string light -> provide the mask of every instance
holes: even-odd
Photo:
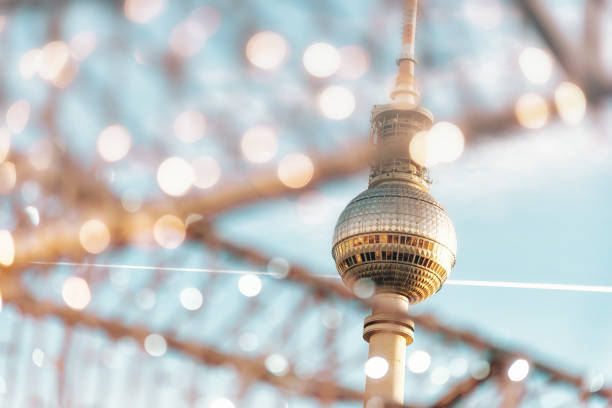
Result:
[[[548,105],[545,99],[539,95],[532,93],[528,93],[521,96],[517,101],[515,108],[515,112],[518,122],[523,126],[529,129],[538,129],[542,127],[547,123],[549,115]]]
[[[247,160],[254,163],[264,163],[269,161],[274,157],[278,150],[278,137],[275,130],[267,126],[256,126],[246,131],[242,137],[241,148],[242,153]]]
[[[291,188],[297,189],[306,186],[312,178],[314,174],[314,165],[308,156],[300,153],[291,153],[283,157],[278,164],[277,174],[282,183]]]
[[[340,63],[337,73],[338,76],[347,79],[353,80],[358,79],[364,75],[368,70],[370,66],[370,56],[366,50],[359,46],[347,46],[339,49]]]
[[[507,374],[509,379],[514,382],[519,382],[524,380],[527,376],[529,372],[530,367],[528,362],[524,359],[517,359],[512,363],[508,369]]]
[[[418,374],[426,372],[429,368],[431,364],[431,358],[430,354],[425,351],[420,350],[416,350],[410,354],[407,364],[409,370],[414,373]]]
[[[343,120],[351,116],[356,106],[355,95],[348,89],[341,86],[331,86],[325,89],[318,95],[318,106],[325,117],[334,120]]]
[[[142,24],[150,22],[158,16],[164,9],[166,5],[166,0],[125,0],[124,7],[124,12],[127,19],[135,23]]]
[[[42,60],[42,54],[41,50],[37,49],[33,49],[24,53],[21,57],[19,63],[19,71],[21,75],[24,79],[30,79],[34,77],[39,71]]]
[[[195,18],[188,18],[187,20],[177,25],[172,31],[170,37],[170,47],[173,52],[182,57],[191,57],[200,52],[204,45],[206,38],[206,30],[203,24]]]
[[[14,261],[15,253],[15,247],[13,237],[10,231],[4,229],[0,229],[0,265],[7,267],[12,265]]]
[[[70,52],[72,57],[78,61],[82,61],[86,59],[94,50],[96,46],[97,41],[95,33],[88,31],[81,31],[74,36],[71,40],[69,46]]]
[[[202,113],[196,110],[188,110],[179,114],[175,119],[173,127],[175,136],[180,140],[186,143],[192,143],[198,141],[204,136],[206,129],[206,119]]]
[[[198,310],[202,306],[203,302],[203,297],[201,292],[197,288],[189,287],[182,290],[180,294],[180,301],[183,307],[188,310],[193,311]]]
[[[77,310],[82,310],[91,302],[91,294],[90,289],[86,281],[79,277],[72,276],[65,281],[62,287],[62,297],[65,303],[71,308]]]
[[[218,398],[214,400],[210,403],[210,408],[235,408],[235,406],[232,401],[226,398]]]
[[[68,45],[62,41],[53,41],[46,44],[41,51],[41,59],[39,67],[39,73],[42,78],[49,81],[52,81],[58,77],[68,63],[70,56],[70,51]]]
[[[550,79],[552,71],[552,64],[553,62],[551,56],[546,51],[533,47],[526,47],[521,53],[519,57],[519,65],[526,78],[531,82],[537,84],[541,84],[545,83]]]
[[[562,120],[566,123],[572,125],[576,125],[580,123],[585,116],[587,104],[586,98],[584,93],[580,87],[570,82],[563,82],[556,88],[554,97],[557,109]]]
[[[125,157],[131,148],[131,136],[127,129],[120,125],[113,125],[104,129],[100,134],[97,141],[97,149],[100,155],[105,161],[112,162],[118,161]]]
[[[287,374],[289,370],[289,364],[286,358],[279,354],[272,354],[266,358],[265,362],[265,366],[268,371],[277,376],[283,376]]]
[[[205,189],[212,187],[217,184],[221,176],[221,168],[216,159],[210,156],[205,155],[195,158],[192,163],[194,178],[193,184],[198,188]]]
[[[386,359],[378,356],[375,356],[368,359],[364,366],[364,373],[369,377],[373,379],[379,379],[384,377],[387,373],[389,369],[389,364]]]
[[[192,167],[188,162],[181,158],[177,157],[170,157],[162,162],[159,167],[157,173],[157,179],[159,187],[167,194],[173,196],[181,196],[187,193],[193,184],[194,176]]]
[[[180,246],[184,241],[186,234],[185,227],[181,219],[173,215],[163,215],[154,223],[153,233],[155,241],[162,247],[168,249],[174,249]]]
[[[246,55],[249,62],[260,69],[269,70],[274,70],[279,68],[285,61],[288,55],[289,47],[285,39],[277,33],[268,31],[259,32],[252,36],[247,43],[246,48]]]
[[[238,287],[241,294],[247,297],[252,297],[256,296],[261,292],[262,286],[261,279],[257,276],[253,274],[246,274],[240,278],[238,283]]]
[[[23,100],[19,100],[11,104],[6,113],[6,122],[7,126],[11,133],[16,134],[20,134],[25,128],[28,122],[30,114],[30,105],[28,101]]]
[[[145,338],[144,343],[144,347],[146,352],[150,355],[154,357],[158,357],[162,356],[166,353],[167,349],[167,343],[164,337],[158,334],[150,334]]]
[[[15,164],[9,161],[5,161],[0,164],[0,195],[4,195],[8,194],[12,192],[15,186],[17,178],[17,174]]]
[[[94,254],[98,254],[104,251],[108,246],[110,242],[110,233],[106,225],[101,221],[96,219],[92,219],[85,222],[82,226],[79,233],[79,239],[82,246],[87,252]]]
[[[10,151],[11,143],[11,138],[10,133],[6,127],[0,127],[0,163],[1,163],[5,160],[8,155]]]
[[[337,49],[328,43],[321,42],[310,45],[305,51],[303,55],[303,64],[308,73],[316,77],[322,78],[330,76],[336,72],[340,65],[340,55]]]

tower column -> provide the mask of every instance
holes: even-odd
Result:
[[[414,330],[413,322],[400,315],[407,313],[409,302],[405,296],[393,293],[382,292],[374,295],[373,300],[375,304],[371,315],[366,318],[364,324],[364,339],[369,342],[369,358],[376,357],[383,357],[389,365],[387,373],[381,378],[377,379],[366,377],[366,396],[365,405],[372,397],[378,397],[389,403],[404,404],[404,395],[406,346],[412,343]]]

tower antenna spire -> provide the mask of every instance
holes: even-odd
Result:
[[[419,100],[419,94],[416,88],[415,75],[415,68],[417,63],[415,55],[415,38],[417,22],[417,18],[418,0],[403,0],[404,6],[402,40],[402,49],[399,58],[397,59],[398,69],[398,74],[395,86],[391,93],[391,99],[395,102],[402,102],[417,105]]]

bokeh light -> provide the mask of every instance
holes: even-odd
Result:
[[[258,348],[259,344],[259,340],[257,336],[253,333],[249,332],[245,332],[240,335],[238,339],[238,344],[241,349],[245,351],[250,352],[254,351]]]
[[[238,283],[238,287],[241,294],[247,297],[252,297],[256,296],[260,293],[262,288],[262,284],[261,280],[257,275],[251,274],[245,274],[239,279]]]
[[[254,163],[264,163],[270,161],[277,153],[279,144],[278,141],[278,137],[275,130],[267,126],[256,126],[246,131],[242,137],[241,148],[242,153],[247,160]]]
[[[124,12],[127,19],[135,23],[142,24],[150,22],[156,18],[165,8],[166,4],[166,0],[125,0],[124,7]]]
[[[290,270],[290,266],[289,262],[285,259],[280,257],[273,257],[268,263],[266,267],[267,272],[273,274],[272,277],[279,279],[284,279],[289,274]]]
[[[65,303],[71,308],[77,310],[81,310],[87,307],[90,302],[92,297],[88,283],[83,278],[72,276],[66,279],[62,287],[62,297]]]
[[[318,97],[318,106],[325,117],[334,120],[342,120],[348,118],[354,111],[356,103],[354,94],[347,88],[340,86],[330,86],[321,92]]]
[[[6,122],[7,126],[11,133],[18,134],[22,132],[26,126],[28,122],[30,114],[30,104],[25,100],[19,100],[10,105],[11,106],[7,109],[6,116]]]
[[[126,156],[131,147],[131,138],[130,134],[126,128],[120,125],[113,125],[104,129],[100,134],[97,141],[97,150],[104,161],[113,162],[120,160]]]
[[[35,365],[39,368],[43,366],[45,358],[45,353],[38,347],[33,350],[32,355],[32,360],[34,364]]]
[[[526,47],[521,53],[519,57],[519,65],[526,78],[531,82],[537,84],[542,84],[547,82],[551,76],[553,65],[553,60],[549,53],[541,49],[533,47]]]
[[[409,148],[410,157],[421,166],[430,167],[437,163],[434,145],[428,131],[422,131],[416,133],[410,141]]]
[[[587,101],[584,93],[580,87],[573,83],[569,82],[563,82],[557,86],[554,97],[556,106],[562,121],[571,125],[576,125],[580,123],[585,116],[587,105]]]
[[[7,267],[12,265],[14,261],[15,253],[15,246],[12,234],[10,231],[4,229],[0,229],[0,265]]]
[[[235,406],[232,401],[226,398],[218,398],[214,400],[211,403],[209,408],[235,408]]]
[[[79,239],[82,246],[87,252],[94,254],[98,254],[104,251],[110,243],[110,233],[105,223],[96,219],[90,219],[83,224],[79,233]]]
[[[459,158],[463,152],[465,143],[462,131],[455,125],[449,122],[437,122],[429,131],[429,137],[431,142],[434,155],[434,162],[452,162]]]
[[[291,188],[297,189],[306,186],[311,180],[314,174],[314,165],[309,157],[300,153],[290,153],[283,157],[278,164],[277,174],[282,183]]]
[[[265,366],[268,371],[277,376],[282,376],[287,374],[289,370],[289,363],[285,357],[279,354],[271,354],[266,358],[265,362]]]
[[[436,367],[431,371],[430,375],[430,379],[433,384],[438,385],[442,385],[446,383],[449,379],[450,377],[450,372],[448,368],[443,366],[438,366],[440,367]]]
[[[191,57],[200,52],[204,45],[207,33],[203,24],[198,20],[194,18],[188,18],[187,20],[178,24],[172,31],[170,37],[170,47],[173,52],[182,57]]]
[[[5,160],[8,155],[10,151],[11,141],[11,137],[10,133],[6,127],[0,127],[0,163],[1,163]]]
[[[50,168],[53,161],[54,155],[54,146],[52,142],[47,138],[41,138],[34,141],[29,147],[27,152],[29,164],[35,169],[39,171],[44,171]]]
[[[158,357],[162,356],[166,353],[167,349],[167,343],[164,337],[158,334],[150,334],[145,338],[144,343],[144,347],[146,352],[150,355],[154,357]]]
[[[508,369],[507,374],[509,379],[514,382],[519,382],[525,379],[529,372],[530,367],[528,361],[524,359],[517,359],[512,363]]]
[[[201,292],[197,288],[189,287],[182,290],[180,294],[180,301],[183,307],[188,310],[192,311],[197,310],[202,306],[203,302],[203,297]]]
[[[417,350],[412,352],[409,357],[407,363],[408,369],[412,372],[418,374],[426,372],[429,368],[431,364],[431,358],[430,354],[425,351],[421,350]]]
[[[310,45],[305,51],[303,55],[303,64],[308,73],[316,77],[322,78],[327,77],[335,73],[340,66],[340,55],[337,49],[328,43],[321,42]]]
[[[357,281],[353,286],[352,290],[356,296],[362,299],[367,299],[373,296],[376,290],[376,285],[374,281],[368,278],[362,278]]]
[[[12,192],[15,186],[17,178],[17,174],[15,164],[9,161],[4,162],[0,163],[0,195],[4,195],[8,194]]]
[[[41,50],[37,49],[33,49],[24,53],[20,59],[19,66],[19,71],[21,75],[24,79],[30,79],[34,77],[39,71],[42,60],[42,54]]]
[[[81,31],[74,36],[71,40],[69,44],[70,53],[75,60],[81,61],[85,59],[93,52],[95,48],[97,43],[97,39],[95,33],[91,31]]]
[[[155,223],[153,229],[153,236],[158,245],[167,249],[174,249],[180,246],[184,241],[186,234],[185,226],[182,220],[176,216],[167,214],[160,217]]]
[[[273,70],[278,68],[286,61],[289,50],[289,46],[286,40],[277,33],[268,31],[259,32],[252,36],[247,43],[246,48],[246,56],[250,63],[259,68],[266,70]]]
[[[202,113],[196,110],[186,110],[178,115],[175,120],[173,127],[175,136],[180,140],[187,143],[195,142],[199,140],[204,136],[206,129],[206,119]]]
[[[529,129],[538,129],[546,125],[549,117],[549,111],[547,102],[542,96],[532,93],[528,93],[521,96],[517,101],[515,108],[515,114],[519,123],[523,126]]]
[[[49,81],[52,81],[56,79],[64,69],[69,62],[70,56],[70,50],[67,44],[62,41],[53,41],[46,44],[41,51],[41,59],[39,67],[39,73],[42,78]]]
[[[373,379],[379,379],[384,377],[387,373],[389,369],[389,364],[386,359],[378,356],[375,356],[368,359],[364,366],[364,373],[369,377]]]
[[[192,166],[184,159],[177,157],[170,157],[162,162],[159,167],[157,173],[157,182],[162,191],[171,196],[181,196],[187,193],[190,189],[194,180],[194,176]]]
[[[339,49],[340,59],[340,65],[337,74],[341,78],[353,80],[361,78],[368,70],[370,66],[370,57],[367,51],[363,48],[359,46],[347,46]]]
[[[198,157],[192,161],[193,175],[194,175],[193,184],[197,187],[203,189],[209,188],[217,184],[221,176],[221,168],[216,159],[210,156],[203,155]]]
[[[489,376],[490,372],[490,365],[487,361],[483,360],[479,360],[472,364],[470,368],[470,372],[472,377],[477,380],[482,380]]]

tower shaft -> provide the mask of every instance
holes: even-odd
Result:
[[[386,402],[402,405],[404,401],[405,368],[406,346],[413,342],[413,323],[403,317],[407,313],[409,302],[405,296],[393,293],[379,292],[372,297],[375,304],[371,315],[364,320],[364,339],[369,342],[369,358],[376,357],[381,357],[386,360],[389,366],[388,370],[384,376],[377,379],[366,376],[366,398],[364,407],[368,408],[368,402],[373,398],[378,398]]]

